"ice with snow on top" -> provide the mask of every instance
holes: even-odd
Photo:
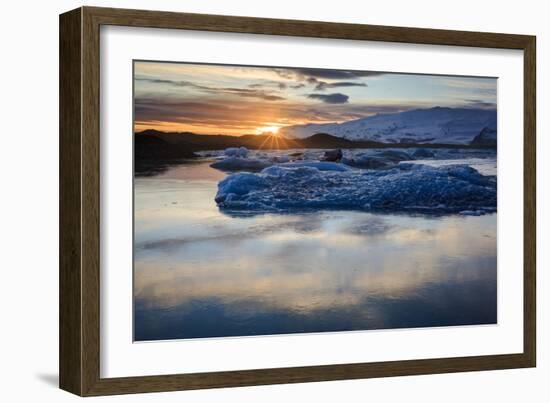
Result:
[[[226,148],[224,151],[225,156],[230,157],[237,157],[244,158],[248,156],[249,150],[245,147],[229,147],[231,148]]]
[[[409,161],[414,159],[411,155],[404,151],[400,150],[386,149],[388,150],[360,153],[356,153],[351,156],[342,158],[342,162],[345,164],[353,167],[369,169],[382,169],[394,166],[401,161]]]
[[[496,156],[495,150],[485,149],[418,149],[406,150],[390,148],[386,149],[351,149],[343,150],[342,164],[326,165],[324,170],[328,170],[329,165],[332,169],[345,170],[345,166],[366,169],[387,169],[396,166],[399,162],[421,159],[420,163],[426,163],[426,160],[449,160],[453,164],[466,164],[471,165],[467,161],[473,158],[482,159],[490,159]],[[304,150],[300,152],[291,152],[284,150],[267,151],[263,150],[247,150],[246,157],[232,156],[227,156],[225,150],[220,152],[198,152],[205,157],[214,156],[218,160],[211,164],[213,168],[228,172],[257,172],[272,165],[290,163],[305,163],[311,165],[323,166],[319,162],[331,162],[329,161],[322,161],[325,150]],[[464,163],[457,161],[464,159]],[[233,151],[227,152],[234,155]]]
[[[222,171],[233,172],[241,171],[258,172],[265,168],[275,164],[281,164],[288,163],[291,161],[290,157],[283,155],[270,155],[263,153],[250,153],[246,148],[243,147],[239,148],[229,148],[224,151],[225,157],[216,161],[210,165],[211,167]]]
[[[369,211],[443,213],[482,214],[496,211],[497,190],[496,179],[482,175],[474,169],[466,165],[457,165],[437,167],[407,163],[402,163],[394,168],[383,170],[368,170],[350,169],[342,171],[326,170],[322,171],[316,167],[305,164],[290,166],[284,164],[271,166],[258,173],[237,173],[229,175],[218,184],[218,190],[215,200],[221,210],[244,210],[257,213],[270,212],[283,212],[313,209],[347,209]]]
[[[210,165],[213,168],[223,171],[227,171],[231,172],[238,171],[243,171],[258,172],[267,167],[273,165],[273,162],[266,159],[254,158],[246,158],[240,157],[232,156],[215,162]]]
[[[495,109],[454,108],[442,107],[435,107],[426,109],[417,109],[395,113],[378,114],[341,123],[311,124],[288,126],[279,130],[281,134],[290,138],[306,138],[318,133],[325,133],[355,141],[360,140],[368,140],[387,143],[434,143],[457,144],[469,144],[483,131],[489,131],[493,133],[496,141],[497,120],[497,113]]]
[[[326,161],[306,160],[301,160],[303,161],[287,162],[289,163],[279,164],[280,167],[285,168],[297,168],[306,167],[315,168],[321,171],[337,171],[341,172],[345,171],[349,171],[350,169],[349,167],[339,163]]]
[[[341,162],[347,165],[353,167],[368,169],[381,169],[390,167],[395,166],[395,162],[391,161],[386,158],[374,155],[363,154],[359,154],[354,157],[350,158],[344,157]]]

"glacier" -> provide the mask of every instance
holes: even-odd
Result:
[[[294,211],[327,209],[417,213],[478,215],[495,212],[497,205],[497,188],[496,177],[483,175],[470,166],[461,164],[454,165],[432,166],[416,163],[402,162],[392,168],[380,170],[350,168],[345,165],[331,162],[316,162],[308,161],[304,163],[289,163],[272,165],[257,173],[241,172],[231,174],[219,182],[215,201],[222,211],[245,211],[253,213],[279,213]],[[341,169],[335,166],[346,167]]]
[[[378,114],[362,118],[339,123],[311,124],[288,126],[280,129],[279,133],[287,137],[301,139],[320,133],[324,133],[354,141],[368,140],[386,143],[401,143],[410,144],[419,143],[428,144],[432,143],[455,144],[476,144],[480,141],[474,139],[482,133],[491,133],[491,141],[478,144],[495,146],[497,129],[497,111],[493,109],[435,107],[426,109],[416,109],[395,113]]]

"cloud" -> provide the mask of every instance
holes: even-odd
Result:
[[[486,98],[492,98],[496,99],[497,89],[497,81],[495,78],[451,77],[444,77],[439,79],[439,83],[442,85],[460,93],[467,92],[475,96]]]
[[[260,83],[256,83],[250,84],[247,86],[250,88],[258,88],[271,87],[275,87],[281,90],[283,90],[287,88],[287,84],[281,81],[269,80],[265,80]]]
[[[278,101],[283,100],[286,98],[261,90],[250,89],[238,88],[220,88],[218,89],[214,89],[213,92],[222,92],[226,94],[237,95],[236,96],[257,98],[268,101]]]
[[[198,85],[188,81],[179,80],[159,79],[140,77],[136,77],[135,80],[138,81],[147,82],[155,84],[164,84],[177,87],[189,87],[201,90],[210,90],[213,88],[205,86]]]
[[[349,99],[349,96],[339,93],[335,93],[331,94],[310,94],[306,96],[311,99],[316,99],[329,104],[340,104],[347,103]]]
[[[382,88],[388,80],[399,84],[410,76],[396,77],[394,82],[391,73],[363,71],[302,68],[240,68],[216,66],[189,66],[162,64],[162,68],[152,69],[138,68],[135,77],[135,122],[143,127],[159,127],[162,123],[167,131],[192,131],[198,133],[211,133],[242,134],[255,132],[256,128],[274,124],[283,126],[296,124],[340,122],[364,117],[379,113],[390,113],[419,108],[438,106],[496,109],[496,79],[444,76],[422,77],[418,82],[427,86],[417,94],[402,94],[398,91],[390,98],[373,87],[370,77],[385,75],[379,84]],[[368,99],[359,93],[370,93]]]
[[[267,101],[280,101],[286,99],[283,97],[275,94],[271,91],[261,89],[251,88],[216,87],[212,87],[196,84],[189,81],[175,80],[159,79],[140,77],[136,77],[135,80],[138,81],[147,82],[157,84],[164,84],[176,87],[186,87],[213,94],[224,94],[233,95],[241,97],[248,97],[261,99]]]
[[[340,81],[329,83],[322,81],[318,81],[318,82],[315,88],[316,91],[323,91],[329,88],[346,87],[367,87],[367,84],[359,82],[341,81]]]
[[[465,101],[467,105],[466,106],[470,108],[489,109],[496,109],[497,106],[496,103],[486,101],[477,99],[466,99]]]
[[[386,73],[371,71],[337,70],[325,69],[303,68],[274,68],[273,70],[278,76],[287,80],[292,80],[297,83],[289,87],[295,89],[302,88],[307,84],[315,86],[314,91],[322,91],[328,88],[347,87],[357,86],[366,87],[367,84],[360,82],[355,82],[350,80],[358,80],[364,77],[380,76]],[[344,81],[328,82],[325,80],[346,80]]]
[[[285,70],[292,72],[296,75],[308,78],[323,79],[357,79],[363,77],[368,77],[377,76],[385,74],[381,72],[371,71],[339,70],[325,69],[305,68],[294,68]]]
[[[296,89],[302,88],[307,84],[314,86],[314,91],[323,91],[330,88],[347,87],[368,87],[366,83],[354,81],[352,80],[359,80],[363,77],[369,77],[378,76],[385,73],[370,71],[338,70],[306,68],[276,68],[272,70],[279,76],[287,80],[293,80],[296,84],[288,86],[291,88]],[[330,81],[332,80],[340,80],[338,81]]]
[[[141,127],[159,127],[159,122],[164,122],[167,131],[190,131],[200,133],[219,134],[223,133],[230,134],[241,134],[252,133],[258,127],[265,126],[267,122],[279,122],[285,124],[292,124],[301,122],[307,114],[305,104],[274,103],[266,102],[259,109],[257,101],[251,98],[244,98],[237,101],[224,98],[214,99],[191,96],[187,98],[168,98],[161,96],[144,96],[135,98],[134,105],[135,123]]]
[[[441,77],[441,82],[446,86],[456,88],[482,89],[496,91],[496,84],[497,82],[495,78],[485,78],[463,77],[458,76],[456,77],[449,76],[447,77]]]
[[[328,96],[324,94],[312,94],[314,99],[322,101],[318,103],[298,102],[288,102],[281,103],[267,102],[259,109],[257,100],[250,98],[242,98],[238,100],[201,98],[191,94],[187,97],[179,98],[169,98],[162,96],[146,96],[136,97],[134,103],[134,114],[136,124],[143,128],[157,127],[162,130],[175,131],[190,131],[201,133],[217,134],[221,133],[236,134],[244,134],[253,132],[258,127],[265,126],[267,122],[276,122],[282,125],[301,124],[305,122],[314,123],[320,123],[339,122],[366,117],[378,113],[393,113],[423,107],[432,107],[432,104],[410,103],[376,104],[372,102],[364,103],[335,103],[325,102],[322,98]]]

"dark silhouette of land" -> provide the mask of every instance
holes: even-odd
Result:
[[[225,135],[204,135],[187,132],[170,133],[150,129],[135,133],[134,152],[136,161],[166,161],[196,157],[195,152],[200,151],[225,149],[231,147],[245,147],[249,149],[280,149],[311,148],[328,149],[341,148],[345,149],[356,148],[453,148],[457,149],[474,148],[494,148],[495,144],[479,141],[468,145],[446,144],[416,143],[385,143],[373,141],[353,141],[323,133],[318,133],[303,139],[291,139],[271,134],[233,136]]]

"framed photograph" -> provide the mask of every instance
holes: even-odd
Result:
[[[533,367],[536,361],[535,288],[536,187],[535,156],[535,36],[83,7],[60,15],[60,388],[84,396]]]

